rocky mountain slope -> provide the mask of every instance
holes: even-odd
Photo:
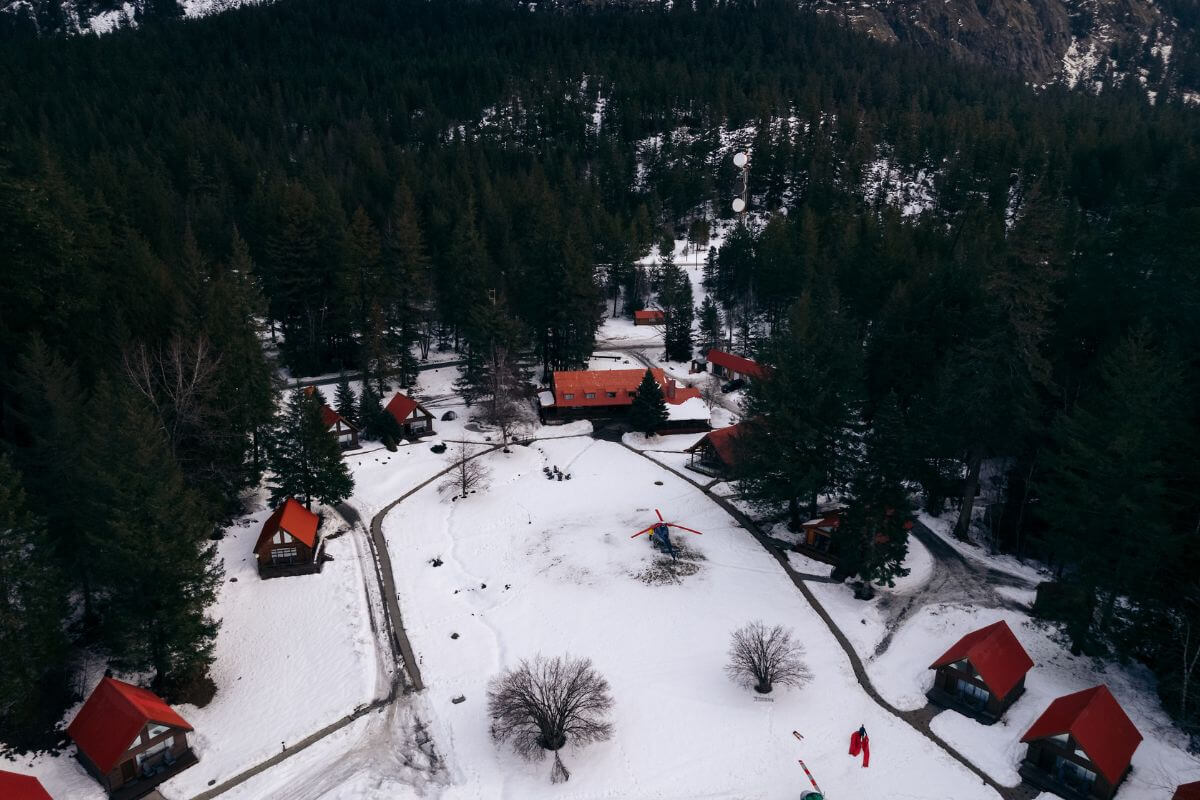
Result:
[[[1164,93],[1200,103],[1200,76],[1196,56],[1196,4],[1134,0],[807,0],[818,12],[837,15],[853,27],[877,39],[890,42],[900,41],[946,49],[963,60],[1022,73],[1031,84],[1042,86],[1056,82],[1095,91],[1137,80],[1154,98]]]

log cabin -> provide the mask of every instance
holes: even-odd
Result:
[[[322,543],[319,532],[320,518],[295,499],[287,498],[265,522],[255,545],[254,551],[256,555],[260,577],[266,579],[319,572],[323,566]]]
[[[691,455],[687,468],[714,477],[728,477],[732,475],[737,463],[735,440],[745,429],[743,422],[730,426],[712,431],[686,450]]]
[[[926,695],[935,705],[953,709],[987,724],[994,723],[1023,694],[1026,674],[1033,666],[1033,662],[1005,621],[999,621],[964,636],[931,664],[930,668],[936,670],[933,687]]]
[[[433,421],[433,414],[422,405],[414,399],[402,393],[398,393],[386,404],[385,411],[393,417],[400,426],[406,438],[416,439],[434,434]]]
[[[1034,786],[1070,800],[1111,800],[1131,768],[1131,759],[1143,738],[1107,687],[1102,685],[1055,699],[1020,740],[1029,746],[1018,771],[1023,779]]]
[[[198,762],[187,741],[187,734],[193,731],[193,727],[154,693],[105,675],[66,730],[77,746],[79,762],[114,798],[137,797],[184,769]]]
[[[360,427],[348,420],[327,404],[323,403],[321,407],[321,417],[326,429],[334,435],[342,449],[356,449],[360,446],[359,437]],[[312,386],[304,388],[305,393],[311,396],[316,390]]]
[[[52,800],[51,796],[36,777],[0,770],[0,797],[4,800]]]

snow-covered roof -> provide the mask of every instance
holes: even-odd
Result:
[[[700,420],[708,422],[711,416],[709,409],[703,400],[698,397],[691,397],[681,403],[675,404],[667,404],[668,417],[669,421],[689,421]]]
[[[539,404],[543,407],[550,407],[555,405],[554,395],[552,391],[544,390],[538,393]]]

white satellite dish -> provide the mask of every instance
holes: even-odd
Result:
[[[748,157],[746,153],[742,152],[739,152],[734,155],[733,160],[734,165],[740,168],[745,167],[748,162]]]
[[[746,203],[744,199],[740,198],[735,198],[732,202],[732,208],[735,213],[740,213],[744,211],[746,207]]]

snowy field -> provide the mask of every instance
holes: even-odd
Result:
[[[201,709],[182,704],[175,707],[196,729],[188,738],[200,761],[159,788],[165,798],[188,798],[205,789],[210,781],[220,782],[278,752],[282,742],[290,744],[386,692],[386,677],[377,663],[364,586],[360,548],[366,547],[359,537],[349,534],[327,541],[327,550],[334,558],[319,575],[260,580],[251,550],[269,510],[264,508],[228,528],[218,547],[226,575],[212,616],[221,620],[211,675],[218,687],[213,702]],[[56,800],[100,800],[106,794],[75,760],[73,745],[58,755],[0,764],[3,769],[36,774]],[[322,530],[326,535],[337,530],[340,519],[327,515]],[[64,715],[64,725],[75,717],[81,702]],[[97,673],[88,688],[99,680]]]
[[[422,665],[435,740],[449,761],[445,798],[777,798],[790,796],[805,783],[795,758],[804,757],[831,796],[943,800],[995,797],[977,779],[900,722],[879,711],[854,682],[844,655],[768,554],[695,489],[620,446],[582,438],[540,442],[484,457],[492,473],[492,488],[464,501],[448,502],[432,487],[419,491],[388,517],[385,527],[409,634]],[[611,741],[563,754],[573,776],[567,785],[551,786],[548,762],[526,764],[489,739],[485,693],[488,680],[501,670],[537,653],[589,656],[612,683],[616,735]],[[722,670],[730,631],[754,619],[791,626],[805,644],[814,682],[800,690],[779,689],[767,703],[728,681]],[[696,552],[698,572],[671,582],[646,575],[654,554],[646,539],[630,540],[628,535],[651,520],[654,507],[706,533],[685,542]],[[873,733],[873,761],[868,771],[845,754],[847,736],[862,722]],[[549,483],[540,471],[546,464],[558,464],[573,480]],[[790,736],[793,728],[806,735],[803,745]]]

